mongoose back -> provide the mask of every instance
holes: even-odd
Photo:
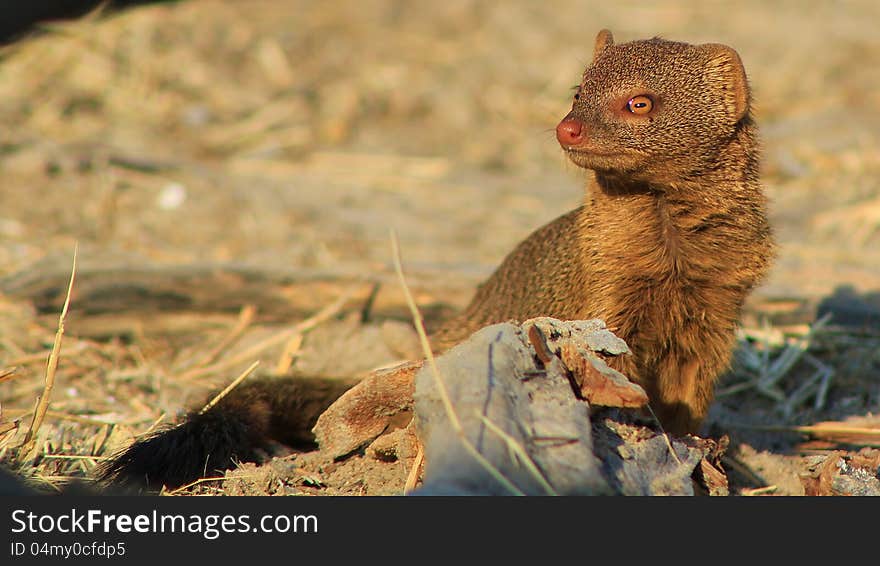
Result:
[[[651,405],[664,427],[674,433],[695,432],[707,413],[717,376],[727,367],[735,340],[735,328],[746,296],[765,274],[774,250],[759,178],[759,150],[750,109],[750,92],[741,59],[732,48],[717,44],[695,45],[656,39],[617,44],[605,29],[596,38],[593,60],[584,72],[571,109],[556,128],[557,140],[573,163],[594,173],[587,185],[585,204],[539,229],[520,244],[480,288],[466,310],[443,325],[431,338],[436,351],[443,351],[487,324],[545,316],[567,319],[601,318],[628,343],[634,355],[616,358],[617,369],[647,388]],[[145,482],[152,487],[184,483],[211,469],[229,467],[232,457],[245,458],[268,436],[282,440],[299,435],[292,427],[312,422],[337,393],[321,390],[315,414],[283,416],[294,407],[307,407],[305,388],[293,378],[259,381],[240,387],[212,409],[213,415],[192,415],[181,425],[138,442],[104,468],[104,477]]]

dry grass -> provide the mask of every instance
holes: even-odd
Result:
[[[740,347],[736,351],[737,373],[747,377],[745,381],[726,387],[717,393],[718,397],[723,397],[752,388],[758,393],[773,399],[786,417],[791,417],[798,408],[810,397],[814,397],[814,407],[817,411],[824,408],[833,373],[833,369],[808,352],[813,339],[826,325],[831,316],[825,316],[809,326],[803,335],[784,339],[774,344],[772,330],[768,325],[760,330],[744,329],[741,333]],[[799,362],[804,362],[813,368],[813,373],[806,378],[799,377],[796,390],[789,392],[783,390],[780,383],[785,379]]]
[[[426,333],[422,317],[406,282],[403,271],[398,238],[396,233],[392,231],[391,236],[393,262],[417,331],[425,358],[429,366],[447,417],[453,430],[460,440],[466,451],[497,481],[511,494],[524,496],[524,492],[503,475],[498,468],[481,453],[466,435],[457,412],[451,401],[446,383],[438,367]],[[488,429],[502,439],[510,451],[527,470],[548,495],[558,495],[548,482],[522,446],[484,415],[477,414]]]
[[[747,406],[739,410],[740,418],[728,425],[780,432],[786,431],[821,438],[820,431],[794,424],[799,423],[841,419],[862,415],[870,422],[878,403],[877,377],[880,366],[880,331],[832,324],[829,314],[812,323],[781,327],[766,323],[759,328],[745,328],[740,331],[740,343],[735,353],[732,371],[723,380],[715,395],[720,403],[732,408],[746,401]],[[858,435],[865,425],[838,423],[823,424],[852,431],[853,435]],[[871,433],[864,436],[873,445]]]
[[[22,442],[18,447],[18,458],[26,460],[33,456],[32,452],[35,445],[34,438],[42,425],[50,404],[50,397],[54,386],[65,329],[65,323],[69,309],[71,295],[75,281],[76,273],[77,247],[74,247],[73,260],[70,278],[63,307],[60,315],[52,349],[48,358],[43,392],[38,398],[31,423]]]

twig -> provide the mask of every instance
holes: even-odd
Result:
[[[852,427],[837,423],[821,423],[814,425],[793,426],[777,425],[753,425],[730,423],[725,425],[734,428],[772,432],[782,432],[802,434],[816,438],[834,441],[843,438],[855,437],[874,442],[880,440],[880,428]]]
[[[723,467],[729,470],[734,471],[744,477],[749,482],[756,485],[762,485],[765,483],[764,479],[759,476],[750,468],[736,457],[728,453],[726,453],[721,455],[721,463]]]
[[[683,465],[683,463],[675,451],[673,447],[670,439],[668,434],[663,427],[661,422],[654,412],[649,403],[646,407],[649,412],[659,428],[664,439],[668,449],[672,455],[679,465]]]
[[[20,424],[20,419],[16,419],[16,420],[5,422],[0,423],[0,437],[11,431],[18,429]]]
[[[165,491],[164,488],[160,494],[161,495],[173,496],[191,487],[204,483],[215,481],[222,481],[227,479],[225,476],[223,477],[219,477],[201,478],[170,491]],[[238,477],[249,477],[247,476],[235,476]]]
[[[548,495],[559,495],[547,481],[534,462],[519,443],[505,431],[493,422],[485,415],[478,411],[474,411],[477,415],[487,427],[492,432],[499,436],[506,444],[509,450],[513,452],[537,480]]]
[[[42,362],[47,359],[48,356],[51,356],[52,351],[51,349],[18,357],[8,362],[15,366],[22,366],[31,364],[37,362]],[[68,353],[77,353],[85,350],[89,345],[80,342],[68,347]]]
[[[43,421],[49,405],[49,398],[54,385],[64,331],[64,325],[68,311],[76,273],[76,265],[78,250],[78,242],[74,247],[72,267],[66,296],[60,316],[52,350],[49,357],[43,393],[40,397],[30,426],[25,438],[19,447],[20,453],[28,453],[33,446],[33,440]]]
[[[211,365],[192,369],[177,376],[182,380],[187,380],[218,372],[248,359],[252,359],[267,349],[289,340],[297,334],[303,334],[339,313],[357,289],[353,287],[342,294],[336,301],[320,310],[319,312],[297,324],[293,327],[268,338],[227,359]]]
[[[80,476],[62,475],[48,475],[36,474],[32,477],[41,481],[50,487],[59,491],[58,484],[65,484],[84,479]]]
[[[287,342],[283,351],[276,364],[275,371],[276,375],[281,375],[285,374],[289,371],[295,357],[301,348],[303,341],[303,333],[296,333]]]
[[[421,466],[424,459],[424,448],[420,443],[418,451],[407,477],[404,488],[404,495],[410,493],[416,486],[420,473]]]
[[[162,412],[153,422],[144,432],[143,435],[149,434],[158,427],[161,422],[166,418],[166,413]]]
[[[245,379],[248,377],[259,364],[259,359],[250,365],[247,369],[218,394],[200,410],[199,414],[203,414],[208,411],[213,407],[228,394]]]
[[[719,392],[719,398],[752,388],[775,401],[785,416],[791,416],[797,407],[804,403],[810,396],[815,396],[814,407],[817,411],[824,406],[834,371],[809,353],[817,334],[826,332],[831,314],[827,314],[808,326],[801,336],[792,341],[781,338],[776,342],[784,345],[771,361],[771,354],[773,348],[770,340],[771,332],[769,324],[765,318],[763,331],[743,331],[744,341],[736,354],[744,370],[754,378],[735,384]],[[787,394],[779,384],[801,360],[812,365],[815,371],[810,377],[800,380],[798,387],[792,392]],[[761,351],[756,353],[748,338],[761,340]],[[784,333],[777,332],[781,337]]]
[[[0,383],[13,379],[16,377],[15,373],[18,368],[14,366],[0,370]]]
[[[108,461],[113,459],[109,457],[90,455],[50,454],[46,454],[41,457],[47,459],[81,460],[100,461]]]
[[[246,305],[241,310],[235,325],[225,337],[200,360],[196,365],[198,367],[206,366],[214,362],[224,350],[228,349],[242,334],[247,327],[251,324],[254,319],[256,312],[256,307],[252,305]]]
[[[746,488],[741,490],[740,494],[743,496],[757,496],[776,492],[778,488],[776,485],[768,485],[763,487],[757,488]]]
[[[748,380],[730,386],[719,390],[716,392],[715,397],[718,399],[730,396],[743,391],[754,388],[756,384],[756,381]]]
[[[396,273],[399,279],[419,337],[423,352],[427,359],[448,419],[456,434],[461,440],[464,447],[487,472],[506,489],[511,493],[517,495],[525,495],[525,493],[517,487],[509,480],[488,460],[481,454],[467,438],[456,412],[452,405],[445,382],[440,373],[426,333],[421,315],[408,287],[402,269],[398,239],[395,231],[392,228],[390,233],[392,249],[392,257]]]
[[[841,436],[857,436],[869,439],[880,439],[880,428],[853,427],[828,425],[830,426],[813,425],[811,426],[778,427],[781,430],[788,429],[792,431],[813,436],[817,438]]]

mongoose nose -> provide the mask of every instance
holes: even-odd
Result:
[[[567,117],[560,122],[556,128],[556,133],[557,139],[561,145],[565,147],[569,146],[578,145],[584,141],[584,130],[583,123],[575,118]]]

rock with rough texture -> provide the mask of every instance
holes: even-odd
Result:
[[[629,354],[628,347],[598,320],[565,322],[550,318],[537,318],[518,324],[506,323],[487,326],[436,359],[437,372],[430,363],[416,362],[373,373],[337,400],[320,418],[314,430],[323,455],[337,460],[364,451],[373,462],[403,462],[408,470],[414,464],[420,441],[424,449],[425,471],[422,486],[414,493],[424,495],[564,494],[693,495],[694,477],[708,494],[727,494],[726,475],[716,466],[721,452],[715,443],[694,437],[672,438],[639,423],[639,411],[648,401],[644,390],[607,365],[606,358]],[[605,407],[591,422],[591,411]]]
[[[614,351],[626,352],[625,344],[615,341],[600,322],[572,324],[545,318],[528,321],[521,326],[508,323],[489,326],[437,359],[439,377],[427,365],[416,375],[415,404],[417,431],[425,446],[426,474],[422,493],[510,494],[518,491],[528,494],[587,494],[608,493],[609,489],[601,473],[599,460],[594,456],[588,403],[578,397],[573,389],[570,366],[577,348],[572,343],[585,344],[584,334],[597,333],[595,340],[611,344]],[[442,398],[441,379],[466,440],[457,431]],[[478,461],[465,445],[465,440],[494,467],[492,471]],[[567,347],[572,350],[568,365],[557,353]],[[584,349],[582,361],[593,359],[590,353]],[[639,388],[625,380],[625,389]],[[507,486],[499,476],[510,482]]]

